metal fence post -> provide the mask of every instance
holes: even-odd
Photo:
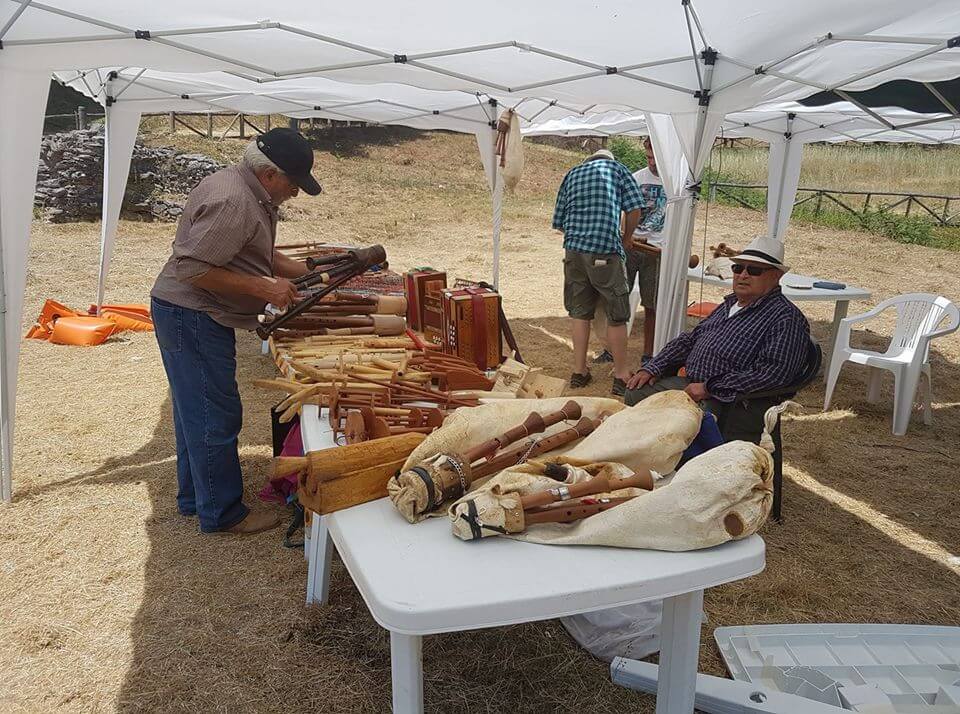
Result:
[[[208,112],[207,117],[207,138],[213,138],[213,114]]]
[[[240,117],[239,128],[239,139],[245,139],[245,118],[242,113],[238,116]]]
[[[78,106],[77,111],[77,128],[82,130],[87,128],[86,109],[82,106]]]
[[[176,132],[176,125],[175,112],[170,111],[169,116],[169,131],[171,134]]]
[[[299,120],[295,118],[289,118],[288,123],[289,128],[295,131],[299,131]]]
[[[821,205],[822,201],[823,193],[822,191],[818,191],[817,196],[817,200],[815,206],[815,215],[819,216],[821,209]]]
[[[265,132],[269,132],[271,129],[271,115],[267,114],[265,117]]]

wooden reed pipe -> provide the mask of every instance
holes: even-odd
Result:
[[[576,401],[570,400],[558,411],[542,416],[535,412],[530,413],[522,424],[512,428],[500,435],[467,450],[463,455],[464,462],[469,465],[474,461],[488,454],[492,454],[506,446],[532,434],[541,433],[551,426],[565,420],[578,419],[582,412],[580,405]]]
[[[577,521],[592,516],[620,505],[636,497],[625,497],[623,498],[601,499],[590,499],[585,502],[577,501],[569,503],[569,505],[549,507],[544,509],[524,512],[524,524],[529,525],[547,523],[564,523]]]
[[[334,253],[326,255],[316,256],[309,256],[306,260],[307,267],[312,270],[319,266],[333,264],[349,258],[349,254],[344,252],[345,253]],[[308,245],[296,246],[299,248],[312,248]]]
[[[532,444],[528,443],[523,444],[514,449],[502,452],[475,465],[471,468],[474,480],[482,478],[542,454],[548,453],[566,444],[584,437],[592,433],[601,422],[601,418],[592,419],[584,417],[579,420],[575,426],[558,432],[542,439]]]
[[[524,510],[546,506],[550,504],[597,494],[606,493],[625,488],[641,488],[647,490],[653,490],[653,479],[649,471],[642,471],[621,479],[610,479],[605,476],[598,476],[576,483],[568,485],[559,485],[548,490],[521,496],[521,505]]]

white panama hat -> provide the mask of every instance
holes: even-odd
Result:
[[[732,257],[731,261],[747,261],[769,265],[777,268],[785,273],[790,271],[790,267],[784,264],[784,247],[782,242],[771,239],[765,236],[758,236],[752,240],[748,246],[737,255]]]

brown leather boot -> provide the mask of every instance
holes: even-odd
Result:
[[[250,535],[266,531],[275,528],[280,525],[280,518],[272,512],[260,510],[251,510],[244,519],[229,528],[217,532],[226,535]]]

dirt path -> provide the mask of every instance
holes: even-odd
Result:
[[[89,350],[31,342],[23,344],[16,439],[15,503],[0,509],[0,705],[3,711],[264,711],[383,712],[389,707],[389,644],[338,562],[328,608],[303,608],[306,565],[299,551],[282,549],[278,533],[241,541],[200,536],[193,521],[177,516],[174,501],[174,449],[166,386],[152,335],[132,335]],[[960,567],[948,560],[960,552],[954,443],[960,430],[960,337],[939,340],[932,355],[935,402],[934,426],[914,421],[905,439],[891,437],[889,384],[880,405],[866,405],[862,375],[851,370],[842,379],[833,411],[821,415],[822,381],[799,395],[808,413],[784,424],[787,470],[784,525],[766,525],[767,570],[755,578],[708,592],[700,671],[724,673],[711,635],[719,625],[806,621],[862,621],[954,624],[960,621]],[[487,277],[489,269],[488,209],[471,139],[435,134],[318,155],[326,192],[317,202],[298,198],[281,230],[283,240],[319,238],[362,243],[382,240],[394,266],[440,265],[455,277]],[[557,622],[427,638],[424,650],[427,711],[601,712],[652,711],[652,698],[611,686],[606,666],[577,649]],[[549,227],[553,191],[574,155],[532,146],[522,191],[508,199],[503,246],[505,304],[528,360],[561,377],[569,373],[568,329],[560,306],[560,243]],[[796,225],[789,236],[788,257],[796,269],[872,289],[876,300],[904,291],[932,291],[960,299],[960,255]],[[31,321],[46,296],[84,307],[94,293],[99,226],[36,225],[27,292],[27,317]],[[239,339],[240,384],[247,413],[240,448],[250,500],[263,484],[270,455],[268,409],[274,396],[249,387],[250,379],[274,374],[249,334]],[[142,302],[169,248],[172,227],[123,223],[108,293],[111,300]],[[759,214],[716,206],[710,208],[708,240],[740,244],[764,227]],[[805,304],[804,309],[822,340],[829,326],[830,306]],[[588,393],[603,393],[607,382],[600,380]]]

